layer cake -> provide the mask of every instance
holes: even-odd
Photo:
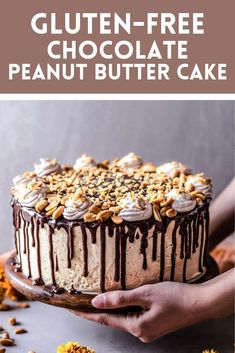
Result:
[[[211,198],[211,180],[202,173],[192,174],[191,169],[179,162],[173,162],[156,165],[152,163],[144,163],[141,157],[131,153],[124,157],[110,162],[106,160],[99,163],[92,157],[84,155],[77,159],[73,166],[58,163],[55,159],[42,159],[34,165],[34,169],[14,178],[12,192],[13,219],[15,232],[15,240],[17,255],[17,269],[31,279],[35,285],[51,286],[56,290],[65,290],[72,293],[81,291],[96,293],[118,289],[126,289],[135,288],[144,284],[166,281],[194,282],[204,275],[207,269],[207,244],[209,220],[209,213],[208,209]]]

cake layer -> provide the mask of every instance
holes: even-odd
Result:
[[[174,281],[193,282],[206,272],[206,245],[208,234],[208,209],[209,201],[205,200],[202,205],[189,213],[177,215],[173,218],[164,218],[160,223],[152,217],[146,221],[124,222],[119,225],[109,221],[102,223],[94,222],[88,223],[81,221],[69,221],[65,219],[51,220],[31,209],[20,205],[17,201],[13,200],[15,235],[19,269],[27,276],[33,279],[35,284],[54,285],[69,290],[93,292],[100,292],[109,290],[134,288],[144,284],[168,280]]]
[[[128,155],[110,162],[106,160],[100,163],[90,156],[84,155],[77,159],[73,166],[60,164],[56,159],[42,159],[34,165],[34,169],[14,178],[12,187],[16,247],[18,260],[18,270],[33,280],[34,284],[52,285],[55,290],[98,292],[119,289],[135,288],[145,284],[169,280],[174,281],[193,282],[205,273],[207,264],[206,254],[209,216],[208,209],[212,194],[210,178],[205,177],[203,173],[192,174],[191,169],[183,164],[175,161],[156,166],[152,163],[144,163],[141,157],[130,152]]]

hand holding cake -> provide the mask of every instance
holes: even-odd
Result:
[[[147,343],[171,332],[197,323],[205,320],[216,319],[233,314],[234,280],[234,269],[227,272],[209,281],[202,284],[190,284],[166,282],[156,284],[146,285],[139,288],[127,291],[117,291],[100,294],[93,301],[93,305],[100,309],[115,309],[135,305],[143,307],[142,312],[125,314],[90,313],[74,311],[75,314],[83,318],[105,325],[128,332],[137,337],[143,342]]]
[[[100,313],[86,313],[79,311],[73,311],[74,314],[86,319],[105,325],[128,332],[139,338],[143,342],[150,342],[160,337],[178,329],[195,324],[202,321],[224,317],[233,313],[234,309],[234,269],[232,269],[202,284],[191,284],[166,282],[155,284],[147,285],[128,291],[114,291],[98,295],[93,299],[92,304],[99,309],[115,309],[134,305],[139,306],[143,309],[140,313],[135,314],[131,313],[127,315]],[[235,180],[233,180],[212,204],[211,211],[211,229],[209,241],[209,247],[212,249],[220,241],[229,235],[234,226],[233,222],[234,212],[233,192],[235,184]]]
[[[144,342],[148,342],[177,329],[211,318],[221,317],[232,312],[233,285],[232,281],[233,271],[201,284],[188,284],[196,282],[207,273],[209,258],[207,252],[209,229],[209,205],[212,195],[210,178],[205,177],[203,173],[193,174],[191,169],[181,163],[173,162],[157,166],[152,163],[144,163],[141,157],[131,153],[110,163],[106,161],[98,163],[91,157],[84,155],[76,160],[74,167],[60,164],[56,160],[42,159],[35,166],[35,170],[16,177],[13,182],[12,200],[17,256],[17,270],[32,280],[33,285],[42,285],[47,291],[52,287],[54,293],[83,293],[100,294],[93,299],[92,305],[102,311],[100,313],[74,312],[81,317],[127,331],[138,337]],[[121,308],[135,305],[142,309],[138,313],[120,314],[103,313],[102,310]],[[212,218],[219,220],[220,214],[217,207]],[[226,300],[220,300],[226,294]]]

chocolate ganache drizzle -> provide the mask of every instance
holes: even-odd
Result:
[[[61,164],[54,159],[40,159],[33,171],[26,172],[14,178],[12,192],[13,219],[15,232],[15,243],[17,254],[17,262],[15,269],[32,279],[34,285],[44,285],[48,293],[60,293],[66,290],[72,293],[83,291],[103,291],[121,288],[132,288],[143,284],[167,280],[193,281],[204,274],[207,268],[207,244],[209,221],[209,204],[212,196],[211,179],[202,173],[193,174],[190,168],[183,164],[175,161],[158,166],[151,163],[144,163],[141,157],[129,152],[127,156],[110,162],[106,160],[99,163],[92,157],[85,155],[77,159],[74,166]]]
[[[180,258],[184,260],[183,269],[183,281],[186,282],[186,276],[187,262],[196,251],[200,244],[200,251],[198,267],[198,271],[202,272],[204,266],[207,266],[207,258],[205,249],[208,236],[209,215],[208,208],[210,199],[205,199],[201,206],[188,213],[178,215],[173,218],[164,217],[161,222],[156,221],[153,216],[144,221],[124,222],[118,225],[109,220],[103,223],[93,222],[87,223],[81,220],[68,221],[63,216],[57,220],[53,220],[36,212],[35,210],[22,206],[13,197],[12,201],[14,225],[15,231],[15,241],[19,264],[18,271],[22,270],[22,265],[21,252],[27,254],[29,274],[31,278],[30,249],[29,243],[31,240],[31,246],[36,248],[38,273],[40,278],[34,280],[34,284],[43,284],[41,264],[41,257],[39,233],[39,229],[44,227],[46,223],[49,228],[49,254],[52,285],[56,286],[55,273],[59,270],[57,254],[54,257],[53,244],[53,236],[55,229],[65,228],[67,236],[67,266],[71,268],[71,262],[74,257],[73,228],[81,226],[83,254],[83,276],[87,278],[89,270],[88,241],[95,245],[97,241],[97,229],[100,228],[100,288],[101,292],[105,292],[106,252],[106,243],[107,237],[115,237],[115,265],[113,278],[116,283],[120,281],[122,290],[126,288],[126,252],[127,242],[133,243],[136,239],[140,238],[140,248],[139,253],[143,260],[142,265],[144,271],[148,266],[146,251],[148,246],[148,242],[152,241],[152,262],[157,261],[157,256],[158,242],[160,242],[160,272],[159,281],[163,281],[164,277],[165,255],[165,236],[167,228],[171,222],[175,222],[172,235],[171,269],[170,280],[174,281],[175,271],[176,244],[180,240]],[[23,224],[23,243],[17,234],[22,227]],[[153,234],[152,238],[148,239],[148,231],[153,228]],[[179,230],[180,238],[176,237],[177,230]],[[198,239],[200,235],[203,239]]]

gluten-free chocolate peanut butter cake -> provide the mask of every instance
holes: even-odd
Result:
[[[189,168],[178,162],[167,163],[157,166],[151,163],[144,163],[139,156],[131,153],[124,157],[110,162],[106,160],[98,164],[92,157],[84,155],[75,162],[74,166],[59,164],[56,160],[42,159],[35,166],[33,171],[28,171],[14,178],[12,192],[13,196],[12,200],[18,270],[31,279],[35,285],[55,286],[70,292],[79,291],[96,293],[110,290],[134,288],[144,284],[168,280],[175,281],[194,282],[204,275],[207,269],[207,257],[206,248],[208,233],[209,214],[208,209],[211,198],[211,181],[202,174],[193,174]]]

